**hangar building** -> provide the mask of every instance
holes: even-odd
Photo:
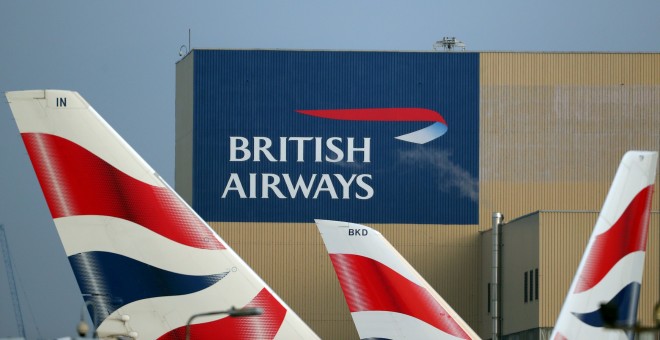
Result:
[[[500,328],[503,338],[534,339],[549,336],[622,154],[631,149],[660,150],[660,53],[565,53],[332,51],[195,49],[176,64],[176,190],[323,339],[350,339],[358,336],[314,220],[318,218],[362,223],[379,230],[482,338],[492,337],[492,312],[490,306],[492,213],[501,212],[505,217],[501,240],[501,273]],[[660,298],[659,191],[654,192],[644,276],[638,314],[641,324],[652,324],[652,308]]]

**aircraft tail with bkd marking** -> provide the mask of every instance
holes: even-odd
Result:
[[[345,222],[322,220],[317,219],[316,223],[325,244],[359,335],[361,339],[478,339],[478,336],[379,232],[367,226]]]

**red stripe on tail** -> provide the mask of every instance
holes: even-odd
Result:
[[[248,304],[244,307],[257,307],[263,309],[263,314],[258,316],[230,317],[226,317],[209,322],[190,325],[190,339],[273,339],[279,330],[284,320],[287,311],[266,289],[262,289],[258,295]],[[160,337],[159,340],[173,340],[186,338],[186,326],[182,326],[167,333]]]
[[[603,279],[606,274],[625,256],[633,252],[646,250],[649,212],[653,193],[653,186],[648,186],[637,194],[613,226],[605,232],[597,236],[586,260],[584,268],[575,289],[576,294],[590,289]]]
[[[433,297],[426,289],[410,281],[390,268],[372,259],[358,255],[348,254],[330,254],[331,259],[351,312],[368,311],[387,311],[405,314],[423,321],[444,332],[460,338],[468,339],[469,337],[460,326]]]
[[[54,135],[35,133],[24,133],[22,136],[53,218],[86,215],[98,215],[115,217],[133,222],[176,242],[189,246],[206,249],[225,249],[224,245],[218,240],[201,220],[173,193],[167,188],[149,185],[122,172],[82,147],[66,139]]]

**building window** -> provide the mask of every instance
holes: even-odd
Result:
[[[527,303],[528,301],[528,273],[529,272],[525,271],[524,276],[524,302]]]
[[[487,283],[487,294],[488,298],[487,305],[487,311],[490,315],[491,309],[491,284],[489,283]]]
[[[533,270],[530,270],[529,273],[529,277],[530,281],[529,286],[529,298],[530,302],[534,300],[534,281]]]
[[[539,277],[538,268],[532,270],[524,272],[524,301],[525,303],[537,300],[539,299]]]
[[[535,271],[535,300],[538,300],[539,298],[539,275],[538,268],[536,268]]]

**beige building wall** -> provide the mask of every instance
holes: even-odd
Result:
[[[546,212],[541,214],[540,237],[544,240],[540,244],[539,252],[542,265],[540,299],[543,303],[543,307],[540,312],[540,327],[554,327],[557,318],[589,239],[598,216],[598,211],[587,212],[564,213],[558,212]]]
[[[660,150],[660,54],[560,53],[480,53],[480,226],[488,226],[491,213],[497,210],[510,217],[521,216],[537,210],[599,210],[619,162],[625,151],[633,149]],[[658,210],[660,200],[657,190],[653,200],[653,210]]]

